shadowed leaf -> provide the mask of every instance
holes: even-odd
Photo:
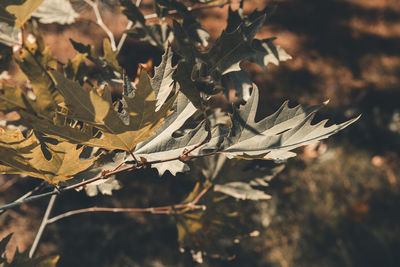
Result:
[[[137,144],[145,140],[154,134],[155,129],[162,123],[163,119],[167,114],[174,100],[174,96],[160,107],[156,112],[156,101],[154,92],[151,86],[150,79],[147,73],[143,70],[138,84],[133,97],[122,96],[125,104],[124,111],[127,116],[125,123],[110,101],[97,94],[94,90],[88,91],[84,90],[78,83],[68,80],[61,74],[57,72],[52,72],[56,82],[58,90],[63,94],[67,106],[70,112],[67,116],[71,119],[81,121],[90,126],[95,127],[101,131],[101,137],[94,135],[90,131],[82,132],[78,129],[70,128],[68,132],[57,133],[57,127],[63,128],[63,125],[53,127],[46,130],[44,125],[40,130],[44,131],[48,134],[61,136],[61,137],[71,141],[85,144],[96,147],[102,147],[108,149],[119,149],[127,151],[132,151]]]
[[[76,145],[66,142],[59,142],[56,144],[46,143],[47,150],[50,154],[50,159],[46,159],[42,151],[41,145],[35,135],[31,132],[26,139],[19,130],[6,130],[0,129],[0,169],[5,170],[9,173],[19,174],[23,174],[43,179],[53,184],[72,178],[72,176],[90,167],[96,159],[96,157],[85,160],[80,160],[80,155],[83,148],[77,149]]]

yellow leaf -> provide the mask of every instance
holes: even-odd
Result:
[[[118,62],[117,58],[118,52],[112,50],[110,42],[108,38],[105,38],[103,42],[103,46],[104,60],[108,63],[119,72],[122,70]]]
[[[0,171],[8,173],[14,173],[23,174],[35,177],[40,178],[54,184],[69,179],[74,175],[89,168],[97,158],[95,157],[83,161],[79,157],[84,147],[77,149],[75,144],[64,142],[56,142],[56,144],[40,142],[32,132],[25,138],[19,130],[8,129],[6,130],[0,128]]]
[[[0,90],[0,110],[4,112],[12,111],[18,108],[22,108],[26,109],[27,107],[26,103],[24,103],[24,100],[22,94],[23,94],[20,88],[16,88],[8,86],[3,84],[2,88]]]
[[[116,112],[109,98],[98,95],[94,90],[88,92],[77,83],[67,79],[60,73],[53,71],[52,73],[58,89],[62,94],[65,100],[65,103],[70,112],[67,116],[71,119],[84,122],[88,125],[95,127],[101,131],[101,137],[89,132],[81,133],[75,128],[60,132],[56,127],[65,127],[64,125],[52,127],[50,124],[44,126],[39,130],[54,136],[59,136],[64,139],[74,142],[108,149],[112,150],[117,149],[128,151],[132,151],[138,143],[143,141],[152,136],[156,128],[163,122],[163,118],[167,116],[175,98],[174,96],[169,100],[156,112],[156,99],[147,73],[143,70],[134,97],[124,96],[123,101],[126,105],[124,114]]]
[[[43,1],[44,0],[26,0],[23,4],[17,5],[9,5],[5,8],[8,12],[16,17],[15,26],[16,27],[22,27],[25,22],[29,19],[34,11],[40,6]]]
[[[63,99],[60,93],[55,88],[47,69],[55,68],[56,64],[55,60],[51,55],[49,47],[28,43],[25,44],[27,48],[22,50],[20,57],[17,61],[22,70],[29,80],[32,85],[34,94],[36,98],[35,101],[35,113],[36,113],[43,117],[52,118],[57,108],[57,104],[63,103]]]

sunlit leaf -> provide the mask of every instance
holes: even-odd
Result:
[[[43,0],[28,0],[22,1],[18,0],[11,4],[9,3],[5,8],[8,12],[16,17],[15,26],[18,27],[22,27],[25,22],[29,19],[34,11],[42,4]]]
[[[259,97],[258,88],[254,85],[252,94],[246,104],[240,108],[234,110],[232,117],[233,126],[230,133],[226,138],[222,145],[221,149],[229,158],[234,157],[253,158],[276,159],[282,160],[296,155],[291,150],[326,138],[336,133],[356,121],[359,117],[352,119],[341,124],[325,127],[326,120],[313,125],[311,123],[315,114],[323,105],[305,108],[300,105],[294,108],[289,108],[287,101],[273,114],[256,123],[255,120]]]
[[[48,24],[48,23],[69,24],[73,23],[79,15],[72,7],[70,2],[67,0],[43,0],[43,2],[32,15],[33,17],[37,17],[41,23]]]
[[[156,130],[155,135],[144,142],[140,143],[136,148],[134,152],[136,155],[144,157],[149,161],[167,157],[179,156],[185,148],[195,145],[203,140],[207,136],[207,132],[205,131],[203,126],[179,138],[173,138],[172,135],[176,131],[196,112],[196,108],[193,105],[183,94],[179,94],[175,104],[174,105],[174,111],[170,116],[166,118],[163,124]],[[163,163],[153,165],[158,169],[160,176],[167,170],[174,174],[181,172],[185,169],[185,164],[181,162]]]
[[[0,43],[5,45],[7,46],[20,45],[22,41],[21,29],[19,28],[14,27],[5,22],[0,22]],[[1,56],[3,57],[3,52],[2,50]],[[7,53],[10,54],[12,53]]]
[[[172,78],[173,73],[175,69],[172,65],[172,51],[170,47],[166,51],[162,57],[162,60],[159,66],[155,67],[154,76],[151,80],[151,84],[155,93],[157,101],[156,106],[157,111],[167,99],[171,92],[172,91],[174,82]]]

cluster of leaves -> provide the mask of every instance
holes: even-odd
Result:
[[[251,83],[246,72],[239,65],[244,60],[256,63],[265,69],[271,63],[275,64],[291,58],[283,49],[274,44],[274,38],[255,39],[256,32],[265,24],[268,8],[244,16],[242,6],[235,11],[229,8],[228,24],[221,35],[212,45],[207,42],[209,35],[184,4],[173,0],[160,0],[155,2],[155,11],[159,19],[157,23],[148,24],[140,9],[129,0],[120,0],[121,9],[134,26],[125,32],[131,37],[165,51],[160,64],[155,68],[152,78],[145,69],[141,69],[137,83],[133,83],[120,66],[117,59],[118,51],[113,49],[109,39],[103,41],[103,55],[99,56],[93,46],[70,41],[78,54],[62,67],[51,54],[38,33],[36,20],[42,23],[72,23],[78,15],[67,0],[22,0],[17,1],[3,1],[0,5],[0,51],[1,71],[7,70],[11,61],[15,61],[26,78],[26,83],[13,84],[3,79],[0,89],[0,110],[4,113],[17,112],[18,119],[7,123],[7,127],[0,129],[0,172],[22,174],[40,178],[54,185],[61,186],[68,180],[70,184],[83,179],[89,179],[124,165],[132,165],[138,168],[151,166],[157,168],[161,176],[166,170],[174,174],[188,170],[187,161],[194,158],[214,155],[203,172],[203,178],[198,177],[201,182],[183,203],[192,201],[202,189],[213,187],[215,191],[239,199],[259,200],[269,198],[261,188],[267,185],[265,175],[261,175],[245,180],[237,179],[218,185],[218,170],[225,164],[225,158],[284,160],[295,155],[293,149],[326,138],[353,123],[357,118],[338,124],[325,127],[326,120],[312,125],[314,115],[324,104],[311,107],[298,106],[291,108],[286,102],[273,114],[259,121],[255,120],[259,98],[258,88]],[[188,244],[185,233],[189,231],[191,236],[200,234],[201,223],[187,223],[203,216],[205,211],[187,212],[178,225],[179,239],[183,244]],[[210,108],[209,101],[214,95],[228,95],[229,90],[234,90],[244,105],[233,105],[230,113]],[[172,11],[177,11],[177,18],[170,26],[165,18]],[[99,70],[94,77],[89,74],[89,60]],[[113,99],[111,90],[122,92],[119,98]],[[49,11],[50,6],[65,7]]]

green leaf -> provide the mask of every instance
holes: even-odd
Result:
[[[289,108],[287,101],[273,114],[265,118],[258,122],[255,122],[255,117],[258,106],[258,88],[254,86],[252,95],[248,101],[243,107],[234,110],[232,117],[232,121],[233,125],[229,135],[225,139],[221,147],[221,151],[230,158],[234,157],[270,159],[275,159],[282,160],[296,155],[291,150],[326,138],[336,133],[356,121],[359,117],[352,119],[341,124],[324,127],[326,120],[314,125],[311,124],[316,111],[320,109],[323,105],[304,108],[300,105],[294,108]]]
[[[187,34],[184,30],[181,24],[174,20],[173,22],[174,28],[175,39],[179,45],[177,52],[182,57],[177,66],[175,73],[173,74],[173,78],[177,83],[182,93],[199,109],[203,109],[202,100],[200,94],[203,90],[203,84],[195,83],[191,76],[193,70],[196,63],[196,58],[199,58],[201,55]]]
[[[338,125],[324,127],[324,122],[315,125],[311,125],[313,114],[324,105],[321,105],[305,108],[300,105],[294,108],[288,108],[288,102],[284,103],[278,111],[256,123],[255,117],[258,106],[258,90],[255,86],[248,102],[242,108],[235,109],[231,116],[232,126],[228,132],[225,127],[214,123],[210,142],[194,150],[190,155],[197,155],[211,151],[219,151],[230,158],[237,157],[248,159],[256,158],[281,160],[296,155],[291,150],[326,138],[343,129],[358,119],[358,117]],[[184,136],[173,137],[173,133],[189,119],[184,112],[187,105],[187,99],[181,97],[181,103],[177,102],[177,110],[159,129],[154,137],[141,144],[139,144],[134,153],[150,160],[164,158],[179,157],[184,149],[188,149],[202,142],[207,135],[206,129],[201,125],[185,132]],[[185,170],[185,164],[165,162],[166,163],[154,164],[161,174],[167,170],[175,173]]]
[[[72,24],[79,15],[72,7],[70,2],[67,0],[44,0],[42,4],[38,8],[31,16],[39,18],[40,23],[47,24],[51,23],[66,24]]]
[[[266,166],[266,164],[261,165],[260,162],[233,159],[231,160],[226,160],[226,157],[222,154],[217,154],[212,156],[199,159],[196,164],[193,170],[201,173],[205,180],[214,183],[218,183],[213,186],[214,191],[226,194],[237,199],[248,200],[255,200],[268,199],[271,197],[265,192],[265,188],[269,186],[269,182],[284,169],[285,165],[273,166],[271,163]]]

